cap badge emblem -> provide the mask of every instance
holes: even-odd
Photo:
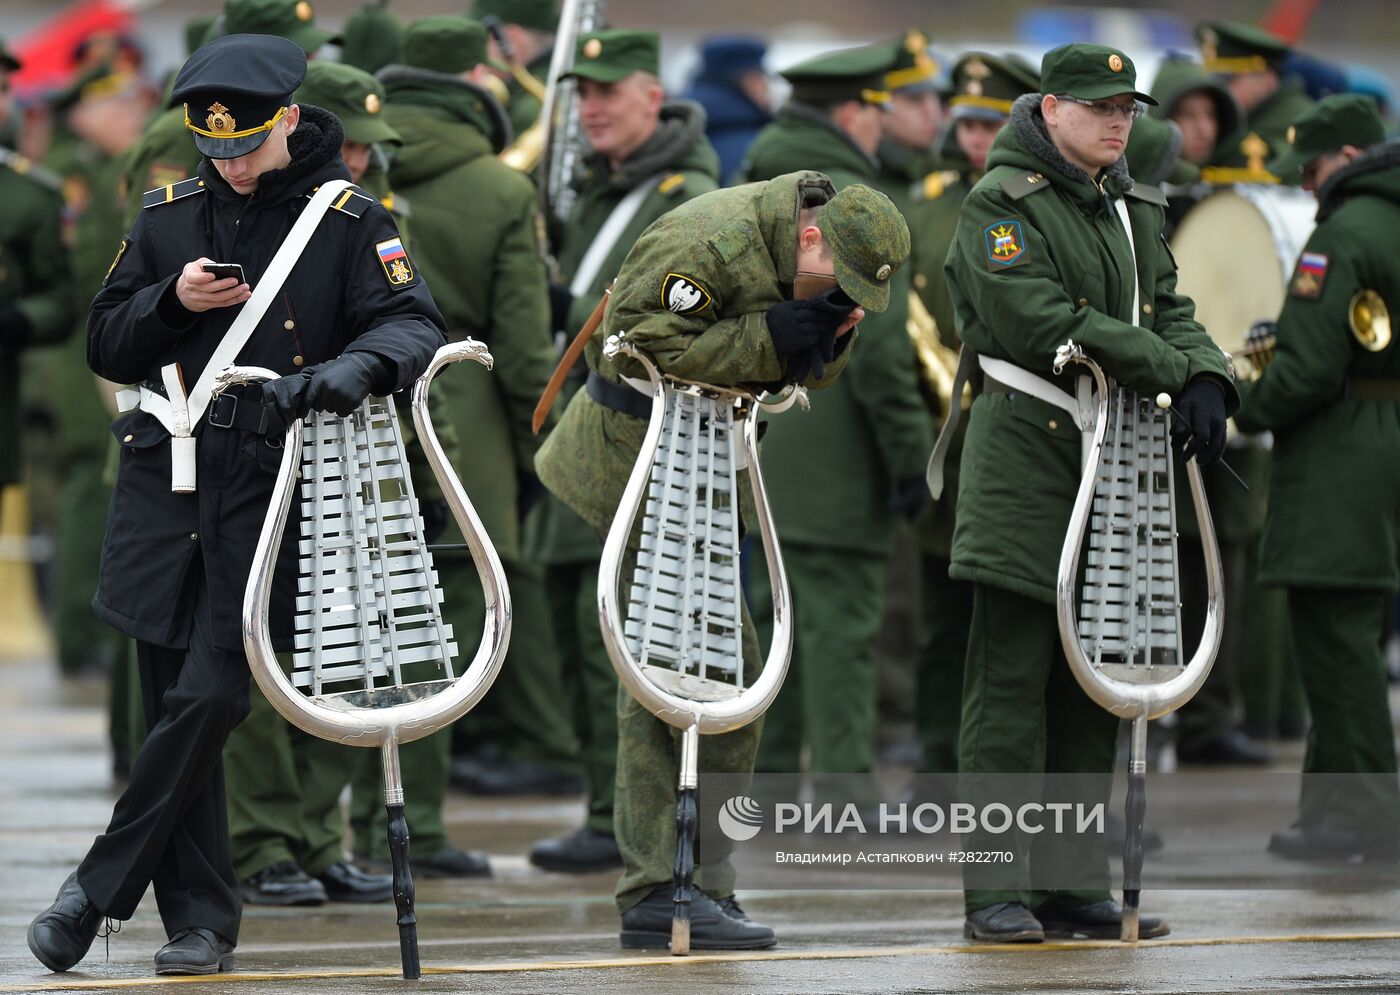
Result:
[[[603,47],[601,40],[593,38],[587,41],[583,48],[583,53],[586,58],[595,59],[601,55]]]
[[[380,99],[376,93],[371,92],[366,95],[364,99],[364,106],[366,111],[371,114],[376,114],[380,111],[381,105]]]
[[[232,115],[228,113],[228,108],[217,101],[208,108],[209,113],[206,118],[206,124],[209,131],[217,133],[231,133],[236,130],[236,122]]]
[[[1117,53],[1109,55],[1108,64],[1112,72],[1121,72],[1125,66],[1123,60]]]
[[[875,273],[875,279],[878,281],[884,281],[888,279],[891,273],[891,266],[888,264],[882,264]]]
[[[295,15],[297,19],[302,22],[310,22],[314,15],[314,10],[312,4],[306,0],[300,0],[295,6]]]

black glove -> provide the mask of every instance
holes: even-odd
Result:
[[[29,320],[19,308],[11,306],[6,308],[0,308],[0,351],[17,352],[29,344],[31,338],[32,330]]]
[[[440,498],[431,500],[420,500],[419,505],[420,516],[423,522],[423,540],[430,544],[435,542],[444,533],[449,521],[449,507],[445,499]]]
[[[391,387],[388,365],[382,358],[372,353],[351,351],[317,367],[313,374],[306,402],[310,409],[333,412],[342,417],[350,415],[378,387],[386,390]]]
[[[1174,405],[1177,414],[1172,423],[1171,434],[1173,444],[1180,449],[1184,461],[1196,456],[1198,465],[1205,466],[1217,462],[1223,456],[1226,440],[1226,416],[1224,388],[1211,378],[1198,376],[1191,381],[1176,399]]]
[[[825,344],[825,357],[829,361],[834,350],[835,332],[857,305],[838,288],[833,288],[816,297],[804,300],[783,301],[770,307],[766,314],[767,326],[780,360],[785,360],[814,345]],[[792,380],[806,379],[790,376]]]
[[[569,331],[569,316],[574,298],[568,287],[559,284],[549,283],[548,288],[551,322],[551,331]]]
[[[921,476],[908,478],[899,483],[887,503],[888,510],[902,515],[911,522],[916,518],[931,498],[926,478]]]
[[[309,408],[306,401],[313,371],[306,370],[301,372],[266,382],[262,385],[262,400],[267,420],[267,431],[270,436],[281,436],[294,420],[305,416]]]

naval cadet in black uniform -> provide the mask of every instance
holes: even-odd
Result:
[[[247,715],[249,674],[240,632],[240,607],[259,531],[270,502],[285,424],[313,409],[349,414],[366,396],[404,389],[421,374],[445,339],[443,319],[401,243],[392,216],[376,199],[352,187],[335,198],[274,300],[236,356],[239,364],[270,368],[283,376],[264,385],[237,388],[213,402],[195,428],[195,491],[172,491],[172,435],[158,416],[169,363],[192,389],[315,189],[349,175],[341,159],[342,127],[331,113],[290,102],[307,69],[301,47],[278,36],[229,35],[206,46],[185,62],[172,93],[204,158],[195,177],[150,192],[90,309],[88,363],[100,377],[146,386],[140,407],[118,417],[112,429],[122,446],[94,606],[102,618],[138,642],[141,689],[149,733],[107,829],[28,931],[29,949],[50,970],[66,971],[84,957],[103,920],[128,920],[151,883],[170,942],[155,955],[158,974],[214,973],[232,968],[242,907],[230,854],[221,757],[226,736]],[[274,636],[289,637],[295,561],[284,541],[272,614]],[[240,264],[245,280],[211,276],[202,266],[213,261]]]

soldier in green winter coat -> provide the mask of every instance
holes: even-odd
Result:
[[[1159,119],[1169,119],[1178,125],[1183,135],[1182,158],[1203,169],[1203,178],[1209,183],[1233,182],[1220,166],[1209,166],[1226,158],[1242,138],[1241,129],[1244,124],[1244,114],[1222,78],[1208,72],[1198,63],[1183,55],[1174,55],[1161,62],[1149,93],[1158,103],[1149,109],[1149,116]]]
[[[550,286],[552,325],[561,338],[571,339],[581,328],[641,233],[672,209],[717,187],[720,160],[705,136],[703,110],[691,101],[667,101],[659,81],[659,37],[656,33],[618,29],[584,34],[577,42],[573,72],[579,87],[580,119],[591,148],[573,185],[578,197],[555,248],[561,279],[568,283]],[[554,628],[575,706],[573,718],[590,797],[585,825],[570,834],[537,842],[529,854],[532,864],[554,871],[587,872],[621,866],[613,829],[614,789],[617,743],[617,681],[603,645],[596,615],[596,583],[601,547],[595,530],[560,500],[547,494],[527,524],[529,548],[543,565]],[[587,370],[582,363],[571,374],[556,405],[561,406],[581,388]]]
[[[1170,392],[1181,415],[1172,431],[1185,456],[1213,463],[1224,449],[1226,414],[1239,405],[1225,358],[1193,316],[1193,303],[1175,291],[1175,264],[1161,239],[1164,199],[1157,188],[1135,188],[1122,159],[1141,95],[1131,60],[1115,49],[1088,44],[1064,46],[1045,54],[1041,71],[1043,94],[1020,97],[988,160],[988,170],[966,200],[945,270],[963,342],[980,355],[1009,362],[1048,381],[1056,349],[1072,339],[1115,380],[1141,393]],[[973,402],[964,452],[950,576],[973,583],[973,618],[967,657],[959,749],[964,799],[980,808],[994,797],[983,775],[1055,772],[1108,775],[1114,766],[1118,721],[1080,690],[1060,647],[1055,589],[1058,560],[1081,477],[1081,436],[1066,411],[1026,392],[1000,389],[988,377],[988,388]],[[975,869],[965,871],[966,935],[976,940],[1036,942],[1049,935],[1118,936],[1122,909],[1109,897],[1107,852],[1101,840],[1014,831],[993,838],[980,831],[964,837],[965,849],[1013,850],[1013,887],[986,888]],[[1168,932],[1161,920],[1143,918],[1143,938]],[[1121,197],[1132,227],[1131,241],[1114,204]]]
[[[556,0],[476,0],[471,9],[472,18],[484,22],[487,17],[497,17],[513,50],[515,58],[524,70],[541,83],[545,82],[553,52],[554,40],[558,19]],[[512,73],[505,80],[509,96],[507,108],[514,134],[517,138],[536,122],[542,109],[540,100],[523,87]],[[489,50],[493,61],[504,63],[504,53],[499,51],[493,38]]]
[[[876,312],[891,303],[890,274],[908,255],[906,224],[886,197],[857,184],[837,193],[826,176],[809,171],[709,194],[664,215],[638,240],[621,271],[604,320],[588,347],[589,383],[573,400],[537,459],[542,481],[601,535],[609,529],[648,425],[636,393],[619,379],[642,373],[635,361],[603,359],[600,348],[606,334],[623,329],[665,374],[721,385],[802,382],[812,388],[826,386],[845,367],[853,349],[849,332],[867,308]],[[675,802],[679,763],[679,735],[620,690],[618,696],[619,743],[615,824],[626,867],[616,891],[625,947],[662,947],[670,940],[672,862],[676,851]],[[702,861],[699,880],[704,892],[691,904],[692,945],[699,950],[772,946],[773,931],[749,921],[733,898],[734,875],[727,860]],[[761,723],[756,722],[731,733],[701,738],[700,769],[705,772],[751,772]],[[840,285],[812,299],[790,300],[799,272]],[[666,286],[681,279],[704,292],[687,305],[667,304]],[[758,642],[746,620],[743,653],[747,667],[759,666]],[[740,504],[753,501],[745,485]]]
[[[1271,171],[1317,192],[1319,220],[1298,261],[1277,323],[1275,356],[1257,381],[1242,386],[1241,428],[1275,433],[1274,468],[1262,549],[1261,581],[1286,588],[1301,673],[1311,715],[1298,820],[1292,828],[1273,834],[1269,850],[1295,859],[1335,859],[1360,855],[1393,858],[1400,850],[1400,798],[1396,780],[1396,757],[1381,642],[1400,576],[1400,352],[1391,341],[1389,304],[1400,300],[1400,267],[1385,250],[1400,222],[1400,148],[1385,142],[1382,121],[1370,97],[1339,95],[1324,99],[1295,120],[1287,152],[1271,163]]]
[[[1211,182],[1297,183],[1298,177],[1279,178],[1266,169],[1267,161],[1280,155],[1286,146],[1287,127],[1312,104],[1299,79],[1283,76],[1283,64],[1291,49],[1284,41],[1266,30],[1235,22],[1207,22],[1197,28],[1205,72],[1220,76],[1247,119],[1234,145],[1210,165],[1218,167],[1209,178]]]
[[[913,347],[906,330],[909,284],[904,270],[888,272],[890,307],[867,317],[849,371],[801,415],[772,419],[765,440],[766,479],[791,581],[796,642],[786,686],[768,713],[759,767],[768,772],[799,773],[802,745],[809,743],[812,772],[868,772],[872,764],[875,698],[873,643],[882,620],[885,567],[898,514],[913,516],[928,500],[924,471],[932,446],[932,430],[918,391]],[[748,180],[762,180],[803,168],[821,169],[837,187],[879,183],[877,152],[888,95],[883,86],[892,61],[888,45],[825,54],[782,72],[793,85],[792,99],[755,141],[740,172]]]
[[[943,144],[942,168],[929,173],[915,186],[909,220],[912,239],[911,272],[914,292],[932,320],[938,343],[952,357],[960,346],[943,266],[956,232],[962,204],[984,171],[993,140],[1008,121],[1013,101],[1023,93],[1039,91],[1039,76],[1032,68],[985,53],[969,52],[959,57],[950,72],[954,91],[948,102],[952,122]],[[921,512],[916,522],[921,552],[921,602],[923,629],[917,668],[916,722],[923,755],[923,771],[934,773],[956,773],[964,665],[972,603],[971,585],[948,577],[956,509],[958,466],[966,424],[961,423],[945,460],[945,486],[942,496]],[[931,385],[924,382],[922,394],[931,420],[937,426],[947,417],[949,398],[935,395]]]
[[[920,180],[933,169],[936,159],[934,144],[942,118],[943,110],[939,87],[940,68],[928,52],[928,38],[919,30],[907,29],[889,44],[891,65],[884,78],[884,89],[890,93],[889,112],[884,118],[877,156],[881,172],[880,186],[908,218],[911,192]]]

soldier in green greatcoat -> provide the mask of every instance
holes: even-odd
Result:
[[[940,168],[928,173],[914,188],[909,219],[913,247],[910,266],[913,291],[932,321],[937,342],[945,351],[944,380],[948,381],[946,357],[954,357],[960,345],[943,265],[954,238],[962,204],[984,171],[993,140],[1009,119],[1013,101],[1023,93],[1039,91],[1039,76],[1031,67],[982,52],[961,54],[951,68],[952,95],[947,99],[951,122],[943,142]],[[916,672],[917,688],[916,724],[926,773],[956,773],[964,665],[972,604],[971,584],[948,577],[956,510],[958,465],[967,424],[961,423],[944,462],[944,493],[915,519],[920,547],[922,637]],[[947,418],[951,383],[940,392],[925,377],[922,393],[930,419],[937,425]]]
[[[623,329],[665,374],[716,384],[803,382],[812,389],[829,384],[865,342],[852,345],[850,330],[867,309],[875,312],[891,304],[890,275],[908,256],[908,233],[902,218],[887,198],[859,184],[837,193],[826,176],[809,171],[705,195],[663,216],[636,242],[621,272],[604,320],[588,346],[589,382],[574,398],[537,459],[542,481],[601,534],[608,531],[647,428],[645,399],[619,380],[642,372],[634,361],[604,359],[600,349],[605,334]],[[616,890],[624,947],[662,947],[670,940],[672,864],[676,853],[676,800],[680,733],[645,711],[625,690],[618,690],[619,743],[615,824],[626,868]],[[772,930],[749,921],[733,896],[734,872],[727,860],[700,860],[699,893],[691,906],[691,942],[696,949],[760,948],[776,942]],[[761,723],[755,722],[727,734],[701,737],[699,767],[702,772],[751,772]],[[799,271],[834,280],[839,286],[807,300],[790,300]],[[747,668],[759,666],[758,642],[748,619],[744,622],[743,654]],[[682,303],[666,293],[678,280],[704,292]],[[634,563],[639,548],[632,544],[626,558]],[[745,484],[740,506],[752,498]]]
[[[514,58],[523,70],[542,84],[546,79],[553,51],[558,18],[556,0],[475,0],[470,15],[479,22],[490,16],[498,19],[513,51]],[[505,82],[509,96],[507,108],[514,134],[517,138],[538,120],[542,107],[540,99],[522,86],[512,72],[506,76]],[[505,58],[493,39],[490,44],[490,52],[493,62],[504,64]]]
[[[911,193],[917,183],[933,169],[936,159],[934,145],[943,116],[939,66],[928,53],[928,38],[919,30],[907,29],[890,44],[890,67],[884,77],[884,89],[891,95],[877,152],[881,175],[881,187],[908,218]]]
[[[578,196],[555,248],[562,284],[551,285],[551,326],[569,340],[580,330],[643,230],[675,207],[717,188],[720,160],[704,135],[704,114],[696,103],[666,100],[659,78],[659,36],[654,32],[613,29],[586,34],[577,41],[573,71],[579,87],[580,121],[591,148],[573,188]],[[569,690],[589,797],[585,824],[573,833],[540,841],[530,850],[531,863],[550,870],[585,872],[621,866],[613,829],[614,789],[617,746],[617,682],[597,626],[596,583],[601,546],[595,530],[563,502],[547,494],[528,522],[528,545],[546,570],[546,589]],[[574,370],[555,404],[562,405],[582,387],[587,369]]]
[[[1291,125],[1287,149],[1269,165],[1272,172],[1317,193],[1318,223],[1297,262],[1277,324],[1275,353],[1257,381],[1242,385],[1241,428],[1275,433],[1274,464],[1262,549],[1261,582],[1286,588],[1300,670],[1311,714],[1298,821],[1270,839],[1270,851],[1293,859],[1394,858],[1400,853],[1400,800],[1382,640],[1400,577],[1400,353],[1392,342],[1390,303],[1400,301],[1400,265],[1384,250],[1400,222],[1400,148],[1384,141],[1384,126],[1372,100],[1358,95],[1336,95],[1315,104]]]
[[[873,757],[875,678],[873,647],[883,614],[885,568],[898,515],[913,516],[929,499],[923,476],[932,446],[932,430],[918,390],[913,345],[907,334],[909,280],[903,269],[889,273],[890,307],[864,320],[861,343],[846,373],[803,414],[772,419],[765,437],[765,476],[791,582],[796,644],[785,687],[768,713],[758,767],[767,772],[799,773],[803,743],[810,745],[810,770],[815,773],[869,772]],[[840,190],[854,184],[879,185],[877,153],[888,96],[885,81],[893,60],[889,45],[827,53],[781,72],[793,86],[792,99],[753,143],[741,172],[747,180],[762,180],[807,167],[822,170]]]
[[[1225,358],[1193,316],[1193,303],[1175,290],[1175,266],[1161,238],[1165,199],[1157,188],[1134,186],[1123,158],[1135,117],[1150,98],[1136,89],[1135,67],[1124,53],[1105,46],[1078,44],[1053,49],[1041,62],[1041,93],[1019,97],[988,158],[988,171],[967,196],[945,270],[962,341],[980,355],[1019,366],[1025,385],[1010,389],[985,376],[986,387],[973,403],[961,466],[958,513],[950,575],[974,586],[959,746],[962,800],[980,808],[996,797],[992,775],[1069,772],[1105,778],[1114,767],[1118,721],[1079,688],[1061,649],[1055,589],[1060,554],[1081,477],[1082,442],[1069,412],[1047,400],[1056,349],[1072,339],[1116,381],[1151,396],[1168,391],[1180,413],[1171,435],[1186,457],[1214,463],[1224,449],[1226,416],[1239,402]],[[1015,830],[991,837],[984,829],[963,836],[965,850],[1012,850],[1015,860],[991,888],[975,867],[965,867],[965,933],[970,939],[1035,943],[1049,936],[1119,936],[1122,912],[1108,890],[1108,856],[1102,839]],[[1144,938],[1168,932],[1161,920],[1141,919]],[[1119,210],[1125,211],[1133,232],[1125,232]]]
[[[1209,73],[1198,63],[1183,55],[1173,55],[1162,62],[1149,92],[1158,103],[1149,109],[1149,116],[1160,119],[1169,119],[1176,123],[1183,135],[1181,158],[1205,170],[1211,163],[1222,161],[1235,148],[1242,137],[1240,130],[1244,123],[1243,112],[1221,77]],[[1210,183],[1212,174],[1203,176]]]

